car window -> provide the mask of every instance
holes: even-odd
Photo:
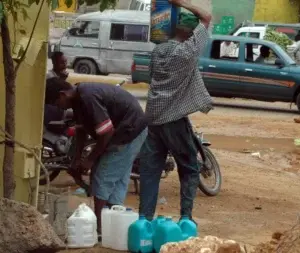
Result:
[[[141,4],[140,10],[143,11],[144,11],[144,9],[145,5],[143,4]]]
[[[112,24],[110,38],[111,40],[124,41],[146,42],[148,41],[148,35],[149,27],[148,25],[144,25],[118,24]]]
[[[69,35],[72,36],[86,38],[98,38],[99,34],[100,26],[100,22],[94,21],[79,21],[74,24],[74,28],[73,26],[69,31]]]
[[[254,38],[259,39],[260,35],[260,33],[256,32],[249,32],[249,36],[250,38]]]
[[[211,58],[214,59],[224,60],[233,61],[237,61],[239,56],[239,43],[234,41],[230,41],[214,40],[212,44],[211,54]]]
[[[268,65],[272,66],[273,64],[275,67],[275,60],[281,58],[277,56],[277,55],[270,47],[260,44],[247,43],[246,45],[245,60],[245,61],[254,63],[259,64]]]
[[[137,0],[132,0],[129,8],[131,10],[136,10],[136,7],[138,3]]]
[[[237,35],[238,36],[246,37],[247,35],[247,33],[246,32],[242,32]]]

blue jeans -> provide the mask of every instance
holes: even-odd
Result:
[[[140,157],[140,202],[139,213],[145,215],[150,221],[153,217],[155,212],[159,189],[159,185],[163,169],[164,168],[168,151],[173,155],[177,164],[180,183],[181,208],[180,212],[181,216],[186,215],[192,218],[193,203],[199,183],[199,177],[200,165],[197,159],[197,155],[198,151],[194,142],[194,135],[193,130],[188,118],[182,118],[182,119],[162,125],[148,126],[148,136],[141,150]]]
[[[101,157],[93,170],[92,179],[92,190],[93,196],[97,197],[97,199],[104,200],[108,201],[108,203],[118,205],[122,205],[126,197],[129,181],[130,183],[130,175],[133,163],[141,148],[146,138],[148,130],[146,128],[139,136],[130,143],[125,145],[112,145],[108,147],[106,151]]]

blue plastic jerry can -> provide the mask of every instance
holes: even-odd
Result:
[[[170,4],[168,0],[152,0],[151,3],[151,28],[150,41],[154,43],[159,44],[167,41],[174,36],[174,33],[179,20],[180,8],[177,7],[171,4]]]
[[[148,253],[153,252],[153,232],[151,222],[150,222],[145,218],[146,217],[141,215],[137,221],[132,224],[129,228],[128,233],[128,249],[130,252],[139,253]]]
[[[166,220],[166,219],[163,215],[159,215],[154,219],[153,219],[151,223],[152,225],[153,232],[156,230],[157,226],[163,222],[167,221]]]
[[[165,222],[161,222],[157,227],[154,233],[153,240],[153,244],[155,252],[158,253],[160,252],[160,248],[165,244],[171,242],[177,242],[182,241],[182,234],[181,229],[178,224],[173,221],[171,217],[168,217]]]
[[[196,237],[198,234],[197,225],[187,216],[182,216],[181,220],[178,223],[178,224],[180,227],[182,232],[182,236],[183,240],[186,240],[190,238],[191,237]]]

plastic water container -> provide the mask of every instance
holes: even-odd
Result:
[[[196,237],[198,235],[197,226],[188,216],[182,216],[181,220],[178,223],[179,227],[180,226],[182,233],[182,239],[185,240],[186,240],[191,237]]]
[[[173,36],[176,26],[178,22],[180,12],[180,8],[177,7],[171,4],[170,4],[168,0],[152,0],[151,3],[151,31],[150,40],[154,43],[158,44],[164,42],[168,40]]]
[[[171,217],[167,217],[165,222],[162,222],[159,224],[154,232],[153,240],[154,248],[155,252],[159,253],[161,246],[169,242],[177,242],[182,241],[182,233],[181,229],[178,224],[173,221]]]
[[[149,253],[153,251],[153,231],[151,222],[148,221],[145,217],[146,216],[141,215],[137,221],[132,224],[129,228],[128,233],[128,249],[130,252],[139,253]]]
[[[102,210],[101,215],[101,222],[102,222],[101,226],[102,246],[105,248],[111,248],[115,238],[113,235],[111,230],[112,226],[111,222],[112,216],[115,213],[119,212],[123,212],[127,209],[125,207],[116,205],[109,209],[108,207],[104,207]]]
[[[92,247],[98,242],[97,231],[97,220],[96,216],[92,210],[84,203],[79,206],[67,221],[67,226],[68,234],[67,239],[69,248],[87,248]]]
[[[161,223],[166,221],[166,218],[162,215],[158,215],[153,221],[152,219],[152,223],[151,221],[153,231],[155,231],[158,225],[161,224]]]
[[[133,212],[131,208],[126,208],[126,211],[113,213],[111,217],[111,234],[114,239],[114,242],[111,247],[112,249],[122,251],[128,251],[128,232],[130,225],[137,221],[139,216],[137,212]]]

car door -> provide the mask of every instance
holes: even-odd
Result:
[[[221,56],[222,52],[221,51],[222,43],[224,43],[224,40],[218,40],[214,39],[212,43],[210,50],[207,57],[201,58],[200,63],[200,68],[202,72],[205,84],[207,88],[211,95],[216,96],[228,96],[233,97],[240,92],[240,87],[239,74],[240,70],[239,55],[239,43],[235,41],[229,41],[236,44],[233,48],[232,52],[227,56]]]
[[[257,62],[250,59],[246,60],[242,65],[241,83],[244,85],[247,97],[255,99],[268,100],[284,100],[288,99],[292,97],[292,91],[291,87],[295,85],[294,78],[290,71],[290,67],[284,63],[285,61],[281,54],[276,51],[274,51],[269,47],[271,51],[271,56],[263,62]],[[256,42],[255,46],[253,43],[247,43],[244,50],[250,52],[256,48],[256,46],[260,47],[265,46]],[[280,66],[275,64],[275,59],[280,59],[284,65]]]
[[[100,21],[85,21],[81,20],[76,22],[76,26],[68,30],[62,38],[60,42],[60,50],[64,53],[67,58],[69,63],[73,61],[76,57],[86,57],[95,59],[97,61],[100,55],[100,44],[99,35],[100,25]]]
[[[110,36],[108,43],[107,54],[107,67],[109,73],[130,74],[131,72],[131,67],[133,56],[133,54],[137,53],[146,52],[150,52],[154,49],[154,44],[149,41],[149,24],[133,24],[115,23],[111,23]]]

